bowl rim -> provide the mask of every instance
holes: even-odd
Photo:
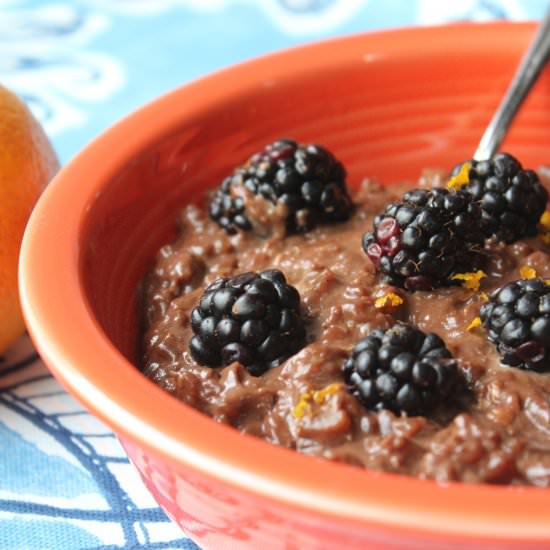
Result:
[[[121,436],[178,468],[190,468],[234,488],[280,503],[362,526],[399,529],[426,536],[449,536],[532,541],[550,540],[550,528],[547,511],[550,507],[550,489],[438,483],[387,473],[374,472],[319,459],[265,443],[214,421],[172,397],[148,380],[118,352],[101,330],[86,301],[79,275],[79,240],[89,203],[101,192],[101,186],[138,152],[192,113],[205,112],[213,102],[221,104],[229,98],[238,96],[245,89],[257,89],[267,83],[291,81],[296,74],[334,67],[360,55],[364,63],[393,56],[433,54],[432,43],[438,42],[438,52],[472,52],[482,47],[489,51],[504,52],[519,58],[534,29],[534,24],[505,22],[406,28],[359,34],[302,45],[247,61],[185,84],[129,114],[93,140],[61,170],[39,200],[27,226],[20,256],[20,291],[23,310],[31,336],[47,365],[69,392]]]

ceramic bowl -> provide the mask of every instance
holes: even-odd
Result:
[[[21,296],[30,332],[43,358],[63,386],[118,434],[129,456],[159,504],[204,549],[431,548],[550,548],[550,489],[449,483],[445,485],[337,464],[274,446],[215,422],[173,398],[144,377],[136,367],[138,351],[137,286],[159,246],[174,235],[176,214],[186,202],[197,200],[250,154],[281,135],[326,145],[345,163],[353,186],[365,176],[374,176],[389,184],[406,179],[414,182],[424,167],[449,167],[470,156],[534,31],[533,24],[464,25],[409,29],[353,36],[292,49],[235,66],[182,87],[141,108],[95,139],[58,174],[37,205],[26,233],[21,256]],[[550,159],[550,71],[545,72],[517,119],[505,147],[533,168]]]

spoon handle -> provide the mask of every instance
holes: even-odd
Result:
[[[474,160],[487,160],[494,155],[502,141],[514,117],[530,89],[533,85],[550,56],[550,8],[540,24],[531,45],[525,54],[499,106],[485,131],[473,156]]]

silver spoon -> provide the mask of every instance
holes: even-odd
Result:
[[[474,160],[486,160],[492,157],[498,149],[507,132],[516,113],[550,57],[550,10],[549,8],[538,28],[535,36],[521,61],[513,78],[500,104],[487,127],[473,156]]]

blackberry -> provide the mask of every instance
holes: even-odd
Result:
[[[190,320],[194,335],[189,342],[189,349],[194,359],[200,364],[212,367],[221,367],[238,361],[254,375],[261,375],[269,368],[277,365],[300,349],[305,344],[305,331],[304,322],[300,314],[300,296],[296,288],[288,284],[283,273],[277,270],[268,270],[260,273],[246,272],[231,278],[219,278],[207,287],[200,299],[198,306],[192,310]]]
[[[537,226],[541,216],[545,210],[548,199],[548,193],[533,170],[524,170],[518,160],[508,153],[498,153],[490,160],[480,161],[470,160],[469,183],[463,189],[468,192],[480,203],[482,210],[482,219],[486,236],[495,236],[498,240],[509,244],[521,239],[537,235]],[[457,173],[461,166],[457,166],[453,172]]]
[[[356,344],[344,365],[344,374],[348,390],[361,401],[363,405],[372,410],[389,409],[396,413],[404,412],[410,415],[425,415],[449,396],[451,391],[456,387],[460,377],[456,362],[442,340],[434,333],[425,333],[411,325],[399,322],[387,330],[375,330]]]
[[[480,310],[480,317],[487,334],[489,340],[495,344],[504,364],[515,367],[542,372],[550,372],[550,287],[541,279],[536,278],[513,281],[509,283],[492,293],[488,302],[484,303]]]
[[[456,273],[473,271],[479,263],[484,236],[480,227],[481,212],[479,207],[465,191],[450,192],[446,189],[435,188],[430,190],[416,189],[403,194],[401,202],[388,204],[384,213],[375,216],[372,232],[365,233],[363,237],[363,247],[369,258],[390,283],[411,290],[425,290],[451,284],[450,276]]]
[[[344,167],[327,149],[315,144],[303,145],[287,139],[276,141],[266,146],[263,151],[252,156],[244,165],[237,168],[232,175],[226,178],[212,197],[209,206],[209,215],[231,235],[240,230],[252,230],[252,222],[247,215],[245,201],[234,192],[234,186],[239,185],[253,193],[262,197],[274,204],[280,201],[287,206],[286,228],[288,233],[305,233],[322,223],[340,222],[348,219],[352,211],[352,202],[346,187],[346,173]]]

